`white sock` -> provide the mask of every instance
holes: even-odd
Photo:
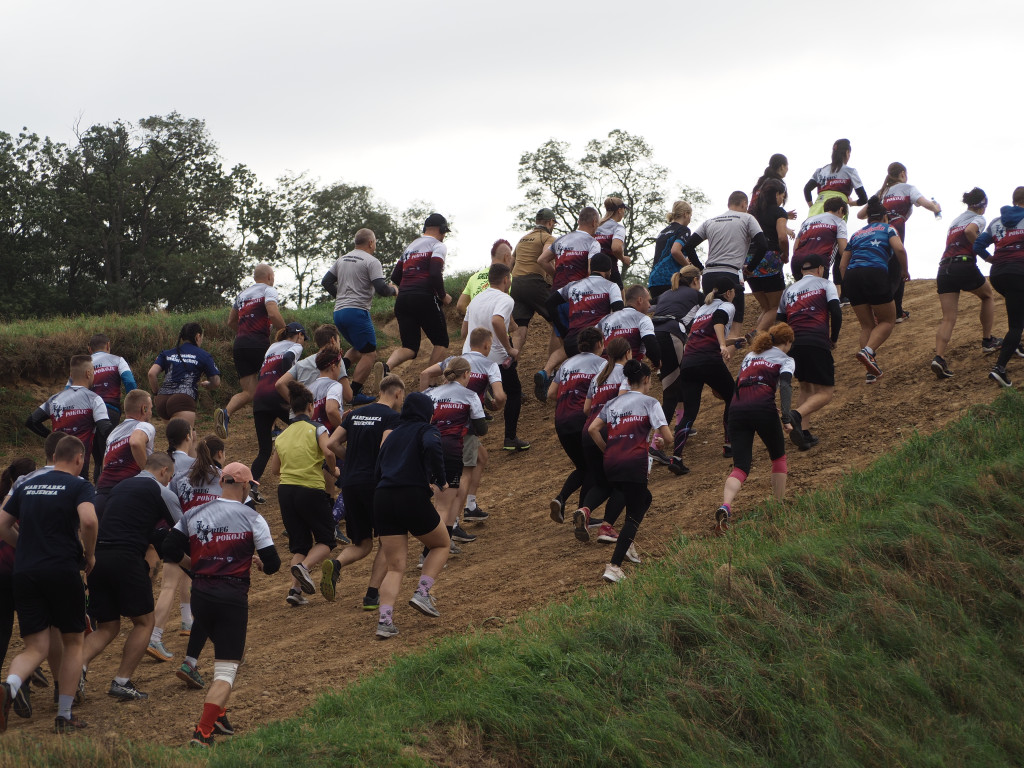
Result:
[[[467,509],[471,510],[475,510],[477,507],[476,499],[476,495],[472,494],[468,494],[466,504]]]
[[[191,625],[193,622],[193,617],[191,609],[190,603],[181,603],[181,612],[182,622],[187,625]]]
[[[115,677],[114,682],[118,684],[123,686],[129,682],[129,678],[125,677]]]
[[[864,349],[868,352],[868,354],[873,356],[875,353],[873,349],[866,345]]]
[[[6,682],[10,688],[10,692],[13,699],[18,693],[23,682],[17,675],[11,674],[7,677]]]
[[[197,659],[193,657],[186,656],[184,660],[186,663],[194,669],[197,667]]]
[[[157,644],[162,642],[163,628],[157,627],[152,631],[150,643],[153,644]]]

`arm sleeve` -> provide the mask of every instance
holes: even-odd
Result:
[[[792,392],[792,374],[788,372],[783,372],[780,376],[779,384],[780,400],[782,415],[782,423],[789,424],[791,420]]]
[[[837,343],[840,333],[842,322],[842,313],[840,301],[836,299],[828,301],[827,307],[830,317],[830,339],[833,345]]]
[[[324,289],[330,296],[334,297],[336,296],[337,282],[337,277],[332,268],[324,276],[321,281],[321,284]]]
[[[43,423],[50,418],[48,413],[40,406],[29,416],[25,423],[26,427],[35,434],[45,438],[49,436],[50,430],[43,426]]]
[[[723,309],[720,308],[715,310],[712,316],[712,325],[719,325],[719,324],[728,326],[731,321],[729,314]]]
[[[281,564],[280,557],[276,549],[275,545],[272,544],[257,550],[257,553],[263,563],[263,572],[266,574],[273,574],[279,571]]]
[[[180,563],[184,556],[188,547],[188,536],[179,527],[175,526],[167,535],[164,539],[161,548],[161,554],[164,561],[174,563]]]
[[[616,301],[613,301],[610,305],[610,313],[616,312],[622,310],[624,307],[624,302],[620,299]]]
[[[432,426],[422,432],[421,443],[424,460],[428,475],[438,487],[446,484],[443,451],[439,432],[436,427]]]
[[[976,238],[973,247],[973,253],[987,261],[991,258],[987,248],[992,244],[993,240],[991,233],[986,229]]]
[[[812,193],[817,187],[817,181],[812,177],[805,185],[803,189],[804,198],[808,205],[812,205],[813,201]]]
[[[867,194],[863,186],[858,186],[855,190],[857,197],[854,203],[855,205],[862,206],[866,204],[868,200]]]
[[[429,268],[430,282],[435,294],[439,299],[443,300],[446,292],[445,291],[443,276],[444,260],[432,256]]]
[[[750,271],[754,271],[763,259],[767,249],[767,242],[764,236],[763,232],[759,232],[751,239],[751,249],[752,257],[747,267]]]
[[[482,436],[487,434],[488,426],[486,418],[474,418],[470,420],[469,427],[469,432],[477,436]]]
[[[694,233],[687,238],[683,247],[683,252],[689,261],[699,269],[703,271],[703,265],[696,253],[696,248],[700,243],[704,241],[704,237],[700,234]]]
[[[644,345],[647,357],[651,360],[655,367],[661,368],[661,363],[660,346],[656,336],[652,335],[642,336],[641,340]]]
[[[385,297],[390,297],[396,295],[395,289],[388,285],[386,281],[382,278],[375,278],[372,282],[375,292],[379,295]]]
[[[138,388],[137,383],[131,370],[130,369],[121,373],[120,377],[124,390],[126,394]]]
[[[113,428],[113,425],[109,418],[104,418],[104,419],[97,421],[94,428],[94,440],[96,444],[105,446],[109,435]]]

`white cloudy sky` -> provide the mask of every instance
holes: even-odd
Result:
[[[516,175],[519,155],[555,136],[578,148],[617,127],[646,137],[676,182],[702,188],[718,210],[733,189],[749,190],[773,151],[789,155],[791,200],[802,219],[807,211],[799,190],[815,168],[828,162],[832,141],[847,136],[853,143],[852,161],[871,192],[881,184],[888,163],[897,159],[909,167],[910,181],[947,209],[943,223],[919,209],[907,227],[912,276],[932,278],[948,222],[962,209],[959,195],[976,184],[988,191],[993,214],[1022,183],[1018,61],[1024,6],[1020,1],[758,2],[534,2],[496,4],[471,0],[432,2],[218,1],[155,3],[61,0],[7,6],[0,34],[3,94],[0,104],[0,130],[15,133],[23,127],[68,142],[77,117],[86,125],[171,112],[205,119],[227,166],[244,161],[268,184],[284,170],[306,171],[323,181],[365,183],[398,207],[429,199],[458,225],[451,261],[461,268],[481,263],[496,237],[515,239],[508,207],[518,202]]]

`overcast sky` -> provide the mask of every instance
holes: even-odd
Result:
[[[853,141],[852,166],[858,169],[870,194],[881,185],[887,164],[897,159],[909,168],[909,181],[944,206],[944,221],[917,209],[907,230],[912,277],[933,277],[948,223],[963,209],[959,196],[976,184],[989,192],[989,219],[1024,180],[1018,66],[1024,3],[1007,1],[950,2],[669,2],[591,3],[381,2],[194,2],[60,2],[8,4],[0,30],[3,95],[0,101],[0,130],[15,133],[23,128],[70,143],[77,118],[85,125],[176,112],[205,120],[227,167],[244,162],[269,186],[284,171],[307,171],[322,181],[367,184],[395,207],[426,199],[456,224],[459,237],[450,243],[451,263],[460,269],[484,263],[493,239],[517,240],[508,208],[519,201],[516,180],[518,157],[552,137],[570,142],[578,155],[586,141],[618,128],[646,137],[674,182],[704,189],[716,214],[734,188],[749,191],[774,151],[789,156],[790,206],[806,217],[801,188],[814,169],[829,162],[831,144],[842,136]]]

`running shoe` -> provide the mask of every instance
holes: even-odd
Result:
[[[722,454],[723,458],[733,458],[733,450],[731,444],[723,444]]]
[[[471,509],[467,507],[464,510],[462,518],[464,522],[481,522],[486,521],[490,515],[477,505],[475,508]]]
[[[76,715],[72,714],[71,718],[65,718],[59,715],[55,718],[54,725],[54,731],[58,734],[68,734],[73,733],[77,730],[85,729],[87,726],[86,722],[82,720]]]
[[[453,541],[450,542],[449,555],[458,555],[462,554],[462,549],[456,545],[457,544]],[[422,562],[420,566],[422,569]]]
[[[183,662],[181,666],[176,672],[176,676],[186,684],[190,689],[201,689],[205,687],[205,682],[196,667],[191,666],[187,662]]]
[[[840,298],[840,304],[841,308],[848,307],[852,306],[850,300],[845,296]]]
[[[868,372],[865,377],[865,384],[872,384],[876,382],[878,377],[874,374]]]
[[[547,394],[551,379],[545,370],[541,369],[534,374],[534,393],[537,400],[542,403],[545,403],[547,399]]]
[[[598,533],[597,540],[600,543],[615,543],[618,539],[618,534],[614,527],[606,523],[601,525]]]
[[[303,606],[308,604],[308,599],[298,590],[290,589],[286,598],[286,602],[293,607]]]
[[[1012,383],[1004,367],[994,366],[989,373],[989,378],[1004,388],[1008,388],[1012,387]]]
[[[428,593],[415,592],[409,601],[410,605],[425,615],[436,618],[441,616],[436,607],[432,596]]]
[[[9,684],[5,682],[0,685],[0,733],[4,733],[7,729],[9,714],[13,704],[13,697],[11,694],[11,689]]]
[[[311,578],[309,571],[301,562],[291,566],[290,570],[291,574],[299,583],[302,592],[306,594],[314,594],[316,591],[316,587]]]
[[[564,523],[564,504],[561,500],[556,498],[551,500],[550,505],[550,517],[553,522],[560,524]]]
[[[876,361],[874,354],[868,352],[867,348],[862,348],[856,355],[856,357],[864,366],[868,372],[876,377],[880,376],[882,372]]]
[[[657,463],[668,467],[671,463],[671,458],[661,450],[653,447],[649,447],[649,456]]]
[[[194,732],[189,744],[190,747],[208,748],[214,745],[214,736],[212,731],[209,736],[204,736],[197,727]]]
[[[813,435],[809,430],[803,430],[806,446],[799,450],[806,451],[818,445],[820,441],[818,437]]]
[[[229,416],[225,408],[215,409],[214,420],[214,427],[216,435],[222,439],[228,438]]]
[[[1015,354],[1019,357],[1024,358],[1024,342],[1021,342],[1015,350]]]
[[[518,437],[511,438],[505,438],[503,444],[503,450],[510,451],[520,452],[528,450],[530,447],[530,443]]]
[[[906,320],[909,320],[910,316],[909,312],[904,310],[896,316],[895,323],[898,324],[902,323]]]
[[[328,558],[322,563],[321,572],[320,591],[322,595],[327,601],[332,602],[336,601],[336,588],[340,575],[340,568],[336,560]]]
[[[731,511],[724,505],[719,507],[715,514],[715,519],[716,523],[713,529],[716,535],[721,535],[728,530],[731,517]]]
[[[1002,339],[994,336],[991,336],[982,340],[982,351],[987,354],[999,351],[1002,345]]]
[[[113,680],[107,694],[122,701],[132,701],[145,700],[149,698],[148,694],[138,690],[134,683],[130,679],[124,684],[120,684]]]
[[[606,566],[603,575],[603,579],[611,583],[616,583],[625,580],[626,576],[621,567],[609,563]]]
[[[340,524],[335,526],[335,535],[336,541],[339,546],[347,546],[352,544],[351,539],[344,533]]]
[[[228,720],[225,712],[218,717],[214,724],[214,733],[218,735],[231,736],[235,735],[235,730]]]
[[[45,675],[41,666],[34,670],[30,677],[31,684],[42,688],[49,687],[49,682]]]
[[[949,368],[945,360],[940,356],[936,355],[931,362],[930,366],[936,377],[940,380],[951,378],[955,375],[953,373]]]
[[[580,508],[575,511],[573,515],[574,534],[577,539],[582,542],[590,542],[590,537],[589,526],[590,510],[585,508]]]
[[[471,543],[476,540],[477,536],[466,532],[458,523],[452,528],[451,537],[452,541],[462,543]]]
[[[631,544],[627,550],[625,554],[625,558],[636,564],[641,564],[641,559],[638,553],[635,548],[635,544]]]
[[[689,468],[685,465],[679,457],[672,456],[669,465],[669,471],[678,476],[686,475],[690,472]]]
[[[379,609],[380,602],[379,597],[364,596],[362,604],[364,611],[370,611]]]
[[[32,708],[30,698],[30,686],[24,683],[19,689],[18,693],[14,696],[12,707],[16,715],[22,718],[30,718],[32,714]]]
[[[399,634],[399,630],[395,624],[391,622],[387,623],[379,622],[375,633],[378,638],[384,639],[388,639]]]
[[[806,441],[802,427],[802,417],[798,410],[791,410],[790,414],[792,429],[790,432],[790,441],[801,450],[807,450]]]
[[[359,394],[354,395],[349,404],[354,407],[357,407],[365,405],[375,402],[377,398],[364,392],[360,392]]]
[[[146,651],[147,654],[158,661],[166,662],[173,658],[173,654],[166,647],[162,641],[155,643],[151,641],[148,645]],[[80,690],[84,691],[85,676],[84,673],[79,686]]]
[[[250,486],[249,496],[252,501],[256,504],[265,504],[267,501],[265,497],[264,497],[257,486]]]
[[[186,637],[190,637],[193,624],[192,622],[186,622],[182,621],[181,626],[179,632],[179,636]]]

